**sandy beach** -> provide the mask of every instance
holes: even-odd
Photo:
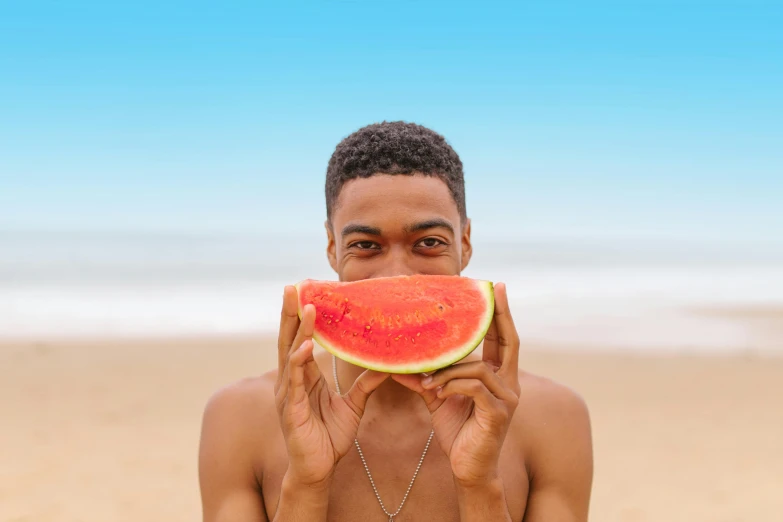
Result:
[[[0,419],[0,521],[54,522],[144,520],[192,521],[200,519],[196,461],[201,411],[208,397],[219,387],[241,377],[260,373],[275,365],[275,345],[271,338],[205,337],[162,340],[12,341],[0,342]],[[576,347],[525,346],[521,362],[525,368],[569,385],[583,395],[590,406],[594,430],[596,466],[591,520],[606,522],[624,521],[711,522],[778,520],[783,508],[783,416],[780,412],[783,393],[783,359],[753,355],[709,356],[607,352],[586,352]],[[770,324],[783,324],[783,311],[732,312],[731,319],[759,321],[768,334],[779,334]]]

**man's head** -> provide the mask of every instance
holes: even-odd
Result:
[[[385,122],[361,128],[338,144],[329,162],[326,179],[327,231],[329,243],[327,249],[330,264],[343,281],[413,273],[458,274],[466,267],[471,255],[470,226],[466,211],[463,171],[460,158],[442,136],[420,125],[401,122]]]

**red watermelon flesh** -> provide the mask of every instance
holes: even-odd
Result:
[[[457,276],[416,275],[377,278],[348,282],[305,280],[297,284],[300,317],[305,304],[313,304],[316,309],[314,340],[335,356],[358,366],[390,373],[415,373],[428,372],[451,365],[467,356],[480,344],[490,325],[494,311],[494,291],[492,282]]]

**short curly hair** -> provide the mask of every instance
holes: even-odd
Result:
[[[443,136],[421,125],[399,121],[383,122],[366,125],[345,138],[338,144],[329,161],[326,176],[325,190],[326,196],[327,218],[330,223],[337,199],[344,184],[353,179],[370,177],[376,174],[408,175],[419,174],[437,177],[445,182],[456,204],[462,221],[466,220],[466,210],[463,166],[459,157]]]

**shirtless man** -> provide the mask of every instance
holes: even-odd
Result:
[[[361,369],[322,352],[313,355],[314,308],[309,304],[299,321],[295,287],[287,286],[284,292],[278,342],[278,368],[259,377],[242,380],[215,393],[204,411],[199,463],[204,522],[387,522],[484,522],[488,521],[579,522],[587,521],[593,470],[591,431],[588,411],[582,399],[568,388],[518,369],[519,340],[508,304],[505,284],[497,283],[495,317],[480,352],[432,375],[389,375]],[[327,258],[341,281],[407,274],[461,274],[472,256],[470,222],[466,215],[462,162],[441,136],[419,125],[398,122],[369,125],[340,142],[327,166]]]

